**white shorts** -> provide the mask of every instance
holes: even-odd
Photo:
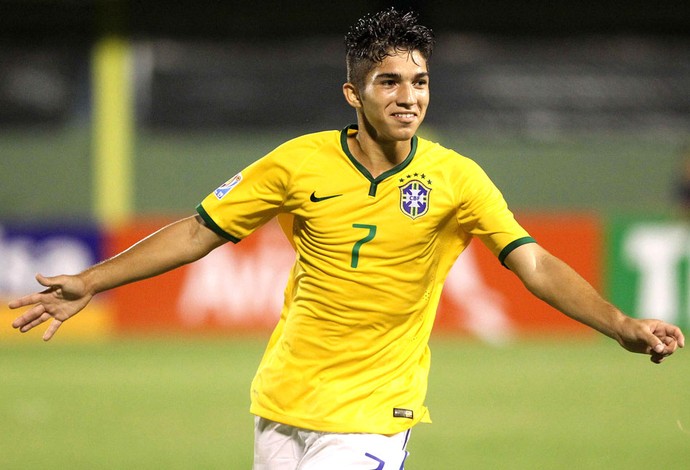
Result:
[[[407,456],[406,446],[409,439],[410,430],[390,436],[375,434],[347,433],[343,434],[311,431],[271,421],[256,416],[255,424],[254,461],[253,470],[402,470]]]

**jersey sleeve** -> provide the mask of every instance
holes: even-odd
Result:
[[[458,222],[464,231],[478,238],[503,263],[508,254],[517,247],[527,243],[534,243],[535,241],[525,229],[516,221],[503,196],[499,190],[484,171],[475,163],[470,161],[469,166],[462,179],[460,209],[458,213]]]
[[[197,211],[209,226],[214,231],[225,238],[236,243],[280,213],[286,198],[289,176],[288,168],[281,161],[281,155],[279,151],[275,150],[244,169],[207,196],[203,200],[197,207]]]

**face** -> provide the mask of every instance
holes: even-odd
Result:
[[[418,51],[401,51],[386,58],[368,73],[361,88],[357,88],[351,84],[346,84],[344,90],[346,98],[351,105],[357,109],[361,132],[363,126],[378,141],[406,141],[413,137],[424,118],[429,101],[429,76],[426,61]]]

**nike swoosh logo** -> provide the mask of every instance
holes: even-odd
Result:
[[[310,201],[313,202],[320,202],[329,199],[337,197],[342,196],[342,194],[331,195],[322,197],[318,197],[315,195],[315,191],[311,193],[310,197]]]

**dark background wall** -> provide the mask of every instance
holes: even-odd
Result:
[[[363,14],[394,4],[402,9],[414,8],[439,37],[432,63],[432,105],[422,133],[478,160],[498,183],[514,207],[538,210],[557,208],[615,211],[665,211],[673,206],[679,161],[690,135],[690,2],[610,2],[421,1],[391,2],[353,0],[346,2],[208,2],[174,1],[0,0],[0,217],[90,216],[91,182],[91,62],[93,47],[100,36],[115,32],[130,41],[134,63],[136,140],[135,145],[136,210],[143,213],[186,212],[217,184],[282,141],[298,133],[342,127],[354,119],[341,97],[344,68],[342,37],[350,24]]]
[[[204,1],[32,0],[3,0],[1,4],[0,33],[5,37],[20,37],[31,39],[50,37],[61,39],[92,37],[105,28],[120,27],[138,36],[178,36],[214,38],[264,38],[273,39],[277,36],[300,36],[339,33],[364,12],[374,11],[394,5],[401,9],[413,9],[419,12],[422,20],[439,32],[456,31],[497,34],[542,34],[559,35],[577,33],[689,34],[690,10],[687,2],[676,0],[653,2],[636,0],[626,1],[603,0],[582,2],[564,1],[527,1],[493,0],[380,1],[352,0],[346,2],[282,1]]]

